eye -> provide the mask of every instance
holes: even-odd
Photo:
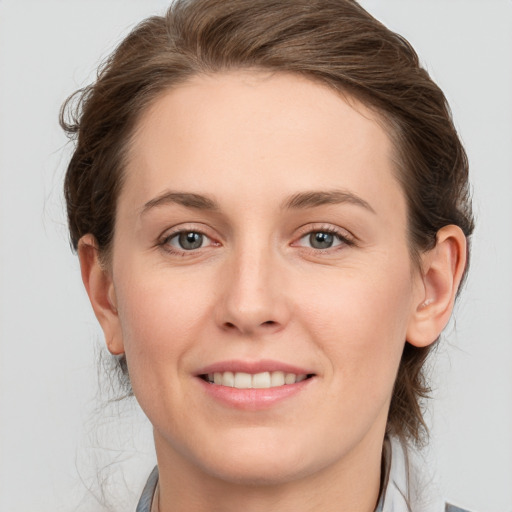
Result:
[[[343,244],[350,245],[352,242],[342,235],[336,232],[327,230],[316,230],[308,233],[300,238],[298,245],[305,247],[308,247],[319,250],[325,250],[339,246]]]
[[[331,248],[335,243],[337,241],[332,233],[324,232],[313,232],[306,236],[308,242],[313,248],[320,249],[324,249]]]
[[[204,247],[210,244],[211,240],[205,235],[201,233],[193,231],[184,231],[173,234],[165,240],[165,244],[169,245],[174,248],[186,251],[190,251]]]

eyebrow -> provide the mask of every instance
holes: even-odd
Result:
[[[140,214],[143,215],[153,208],[169,204],[177,204],[188,208],[202,210],[218,211],[220,209],[217,203],[212,199],[200,194],[168,191],[145,203]]]
[[[292,195],[282,204],[281,209],[304,209],[317,207],[332,204],[342,204],[347,203],[359,206],[375,214],[375,211],[369,203],[358,196],[350,192],[341,190],[334,190],[330,191],[310,191],[302,192]],[[145,203],[141,212],[141,216],[153,208],[170,204],[176,204],[193,209],[213,211],[219,211],[220,207],[215,200],[201,194],[181,192],[167,191]]]
[[[283,205],[283,209],[302,209],[332,204],[340,204],[347,203],[359,206],[373,213],[377,213],[375,211],[368,202],[356,195],[350,192],[342,190],[334,190],[330,191],[312,191],[297,193],[290,197]]]

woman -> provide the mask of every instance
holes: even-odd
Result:
[[[435,498],[407,459],[407,442],[421,443],[425,428],[420,401],[429,390],[421,372],[424,361],[447,323],[467,267],[467,240],[473,229],[465,153],[455,131],[444,95],[420,66],[413,48],[350,0],[282,1],[199,0],[174,2],[166,16],[147,19],[123,41],[102,70],[96,83],[82,91],[75,119],[62,125],[78,141],[64,182],[71,238],[79,254],[83,280],[110,352],[116,356],[153,428],[158,464],[145,489],[137,510],[344,510],[357,511],[444,510],[445,504]]]

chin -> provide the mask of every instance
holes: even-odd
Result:
[[[242,464],[238,463],[234,464],[230,461],[220,461],[216,464],[211,464],[205,469],[211,476],[232,484],[247,486],[267,486],[280,485],[301,479],[314,471],[305,464],[297,465],[293,463],[281,460],[277,461],[269,457],[268,460],[248,461]]]
[[[271,485],[277,485],[295,481],[319,471],[326,462],[325,458],[319,457],[319,460],[311,460],[310,455],[316,451],[306,443],[293,442],[289,440],[274,439],[270,443],[268,438],[251,438],[246,434],[244,443],[232,442],[222,442],[217,444],[208,451],[208,457],[204,451],[200,456],[200,460],[196,459],[196,463],[202,466],[204,471],[214,477],[233,484],[250,486]]]

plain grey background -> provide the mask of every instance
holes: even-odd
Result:
[[[91,80],[99,62],[134,24],[150,14],[163,12],[164,0],[0,0],[0,510],[14,512],[100,511],[97,497],[109,492],[120,510],[131,510],[154,460],[149,426],[133,402],[101,408],[97,388],[97,348],[103,341],[80,281],[78,263],[68,246],[61,189],[62,177],[70,150],[57,123],[59,107],[68,95]],[[450,101],[457,126],[469,154],[477,220],[470,277],[450,325],[433,361],[434,396],[429,415],[433,438],[425,456],[449,499],[480,512],[512,512],[512,19],[512,2],[508,0],[365,0],[362,5],[390,27],[408,38]]]

